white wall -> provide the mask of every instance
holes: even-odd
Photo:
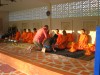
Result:
[[[0,11],[0,19],[2,19],[2,27],[3,27],[1,31],[0,29],[0,31],[4,32],[3,33],[7,31],[9,24],[9,19],[8,14],[10,13],[6,12],[2,11],[4,12]]]

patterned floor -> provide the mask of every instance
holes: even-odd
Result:
[[[0,75],[27,75],[13,68],[7,64],[1,61],[0,62]]]
[[[35,62],[36,62],[43,65],[51,67],[57,69],[67,72],[77,75],[93,75],[94,60],[95,59],[88,61],[87,61],[76,59],[63,56],[54,54],[47,53],[43,53],[39,51],[35,51],[35,50],[30,53],[30,51],[27,51],[25,48],[19,47],[16,45],[9,44],[5,43],[1,43],[0,45],[0,49],[1,51],[5,51],[11,53],[15,55],[17,55],[24,58],[29,59],[31,59],[28,61]],[[28,46],[26,45],[25,47],[27,48]],[[12,69],[13,71],[15,70],[13,69]],[[20,46],[22,46],[21,44]],[[14,72],[10,72],[12,73]],[[10,74],[12,75],[14,74]],[[3,74],[3,71],[2,72]]]

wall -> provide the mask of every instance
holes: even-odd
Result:
[[[32,29],[35,27],[38,29],[44,25],[46,24],[50,26],[48,27],[52,27],[50,29],[54,30],[57,29],[57,28],[61,30],[60,32],[60,34],[63,29],[67,31],[69,33],[73,32],[75,39],[76,42],[77,40],[77,38],[79,34],[79,30],[83,28],[86,29],[87,32],[90,36],[90,42],[93,43],[94,43],[95,39],[95,30],[97,25],[99,25],[98,18],[99,17],[79,17],[77,18],[67,18],[57,19],[53,19],[47,18],[49,19],[38,20],[24,21],[15,21],[9,22],[9,25],[12,26],[17,26],[19,30],[21,30],[25,28],[25,29],[29,29],[27,28]]]
[[[49,22],[49,20],[47,19],[48,20],[42,19],[44,20],[32,20],[28,21],[30,20],[20,21],[15,21],[9,22],[9,26],[11,27],[12,26],[18,26],[16,27],[20,30],[27,29],[31,29],[31,31],[34,27],[38,29],[42,27],[43,25],[48,24],[50,27]]]
[[[0,26],[0,28],[1,26],[0,31],[4,33],[7,31],[9,24],[9,16],[8,15],[9,13],[5,11],[0,11],[0,19],[1,21],[0,22],[3,22],[1,23],[0,24],[1,24]]]

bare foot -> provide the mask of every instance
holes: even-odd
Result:
[[[45,53],[46,49],[44,46],[41,51],[41,52]]]

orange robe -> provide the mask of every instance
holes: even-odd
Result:
[[[32,32],[28,32],[27,34],[26,41],[28,43],[33,43],[33,33]]]
[[[73,34],[69,33],[67,33],[67,37],[68,39],[67,42],[68,40],[67,48],[71,48],[71,45],[74,40],[74,38]]]
[[[68,42],[67,41],[67,35],[62,35],[58,36],[58,38],[56,44],[57,44],[59,49],[65,49]]]
[[[15,36],[15,40],[18,41],[19,41],[21,35],[20,32],[16,32]]]
[[[95,52],[96,48],[95,50],[95,44],[88,44],[88,36],[86,34],[82,34],[79,36],[79,40],[78,43],[75,43],[73,42],[69,51],[72,52],[74,52],[78,50],[85,50],[85,55],[91,55],[92,52]]]
[[[33,38],[34,40],[34,36],[35,36],[37,32],[34,32],[33,34]]]
[[[67,33],[68,40],[69,42],[73,42],[74,41],[74,37],[73,34],[69,33]]]
[[[58,42],[59,42],[62,35],[63,34],[57,34],[58,36],[56,44],[58,44]]]
[[[85,54],[86,55],[91,55],[92,52],[95,52],[96,48],[95,44],[88,44]]]
[[[59,42],[62,35],[63,34],[56,34],[58,35],[57,42]]]
[[[31,40],[31,43],[33,43],[33,40],[37,32],[34,32]]]
[[[78,50],[87,50],[88,48],[88,36],[85,34],[80,34],[79,38],[78,43],[74,43],[73,41],[70,51],[69,49],[70,52],[74,52]]]
[[[96,48],[95,49],[95,44],[88,44],[89,48],[89,49],[91,52],[95,52]]]
[[[21,36],[23,42],[26,42],[27,32],[23,32]]]
[[[90,50],[91,52],[95,52],[96,48],[95,44],[91,44],[93,45],[90,47]]]
[[[88,36],[85,34],[81,34],[79,37],[78,45],[78,49],[84,49],[88,44]]]

